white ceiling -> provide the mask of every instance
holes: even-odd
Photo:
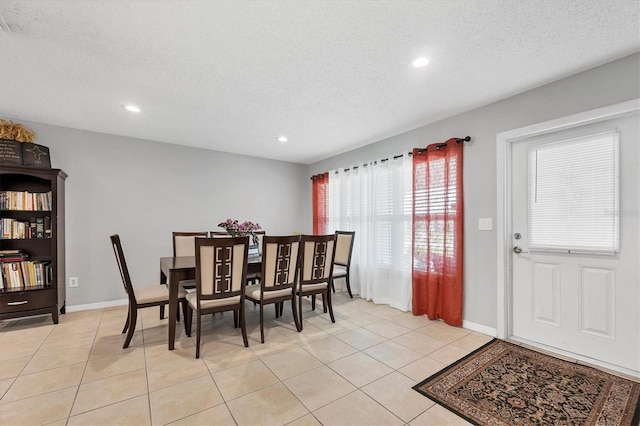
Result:
[[[640,50],[639,0],[519,0],[329,1],[31,1],[0,0],[0,117],[12,118],[307,164],[513,95]],[[411,61],[418,55],[429,56],[431,63],[423,69],[412,68]],[[143,110],[133,115],[121,106],[132,102]],[[290,142],[281,145],[276,138],[286,134]]]

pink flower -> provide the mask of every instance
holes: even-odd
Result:
[[[254,232],[261,229],[260,225],[257,223],[254,224],[253,222],[247,221],[241,223],[237,220],[228,219],[223,222],[219,223],[218,226],[225,229],[230,235],[234,236],[242,236],[251,235],[255,237]]]

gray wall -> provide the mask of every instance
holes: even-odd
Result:
[[[487,327],[497,328],[496,308],[497,300],[496,275],[497,251],[496,224],[496,135],[501,132],[613,104],[640,97],[640,56],[635,54],[484,107],[425,126],[319,162],[309,166],[309,175],[410,151],[414,147],[421,147],[453,137],[471,136],[473,141],[465,147],[464,170],[465,224],[465,274],[464,319]],[[478,231],[478,218],[494,218],[494,231]]]
[[[216,224],[228,218],[258,222],[271,234],[290,234],[294,232],[307,232],[310,226],[308,193],[310,185],[306,166],[297,164],[237,155],[22,121],[15,118],[37,132],[37,142],[50,148],[53,168],[62,168],[69,176],[66,182],[66,275],[79,277],[79,288],[67,288],[67,307],[126,298],[108,237],[115,232],[120,234],[134,286],[142,287],[159,283],[159,257],[172,255],[171,231],[221,231]]]

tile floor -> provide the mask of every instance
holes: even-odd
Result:
[[[141,310],[132,346],[122,350],[123,336],[121,332],[126,316],[126,307],[76,312],[61,316],[60,324],[53,326],[50,316],[0,322],[0,423],[4,425],[35,424],[68,425],[157,425],[172,424],[179,425],[460,425],[468,423],[414,391],[412,386],[490,340],[489,336],[454,327],[360,299],[337,293],[334,298],[335,324],[319,309],[311,311],[309,303],[303,305],[304,331],[296,332],[289,305],[281,319],[275,319],[273,305],[266,308],[266,343],[260,344],[258,309],[251,304],[246,305],[250,348],[244,348],[239,328],[234,330],[231,313],[205,317],[200,360],[195,358],[195,320],[193,338],[187,338],[180,322],[175,351],[167,351],[167,320],[159,320],[158,307]]]

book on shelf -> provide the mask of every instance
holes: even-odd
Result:
[[[36,233],[35,238],[44,238],[45,234],[44,227],[44,218],[42,217],[36,217]]]
[[[34,261],[8,262],[0,264],[1,266],[0,270],[2,277],[2,289],[25,289],[37,287],[42,287],[51,285],[52,269],[50,261],[44,261],[36,260]]]
[[[4,218],[0,219],[0,239],[20,239],[43,238],[52,238],[51,219],[49,215],[44,217],[31,217],[28,221],[9,218]]]
[[[21,261],[28,259],[29,255],[25,250],[19,249],[14,250],[0,250],[0,262],[4,263],[8,262]]]
[[[0,191],[0,210],[7,210],[30,211],[52,211],[52,191],[35,193],[24,191]]]

